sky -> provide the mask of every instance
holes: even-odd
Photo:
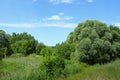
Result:
[[[30,34],[35,37],[35,39],[39,41],[39,42],[43,42],[46,45],[53,46],[57,44],[65,41],[67,37],[70,32],[74,31],[75,27],[77,27],[77,24],[86,20],[98,20],[106,23],[109,25],[115,25],[119,27],[120,27],[120,0],[0,0],[0,29],[4,30],[7,33],[11,34],[14,32],[19,33],[26,32],[29,34]]]

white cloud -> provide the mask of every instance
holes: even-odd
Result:
[[[87,0],[88,3],[92,3],[94,1],[92,0]]]
[[[76,24],[74,23],[70,23],[58,22],[54,22],[52,23],[48,23],[42,24],[42,26],[51,27],[56,27],[69,28],[75,28],[76,26]]]
[[[50,17],[49,16],[48,20],[61,20],[60,16],[58,15],[54,15]]]
[[[43,27],[55,27],[68,28],[72,28],[76,27],[76,23],[71,23],[57,22],[38,22],[36,23],[0,23],[0,26],[6,27],[10,27],[23,28],[30,28]]]
[[[120,22],[115,23],[114,25],[119,27],[120,29]]]
[[[71,16],[65,16],[61,17],[60,15],[54,15],[52,16],[47,18],[47,20],[70,20],[74,18]]]
[[[93,3],[93,0],[49,0],[49,2],[53,3],[54,4],[67,3],[73,3],[74,2],[78,4],[84,4],[85,2],[86,1],[89,3]]]
[[[27,23],[0,23],[0,26],[13,27],[22,27],[25,28],[23,27],[29,28],[33,27],[33,24]]]
[[[65,16],[64,12],[61,12],[56,15],[53,15],[49,17],[44,18],[40,20],[35,20],[37,19],[33,20],[32,18],[32,21],[24,23],[25,22],[21,23],[5,23],[1,22],[0,25],[0,26],[11,27],[16,27],[20,28],[18,27],[23,28],[29,28],[44,27],[57,27],[68,28],[72,28],[76,27],[76,23],[69,23],[68,21],[74,18],[71,16]]]
[[[55,4],[64,3],[70,3],[74,0],[49,0],[50,2]]]
[[[57,15],[54,15],[50,17],[47,18],[47,20],[70,20],[74,18],[71,16],[64,16],[64,13],[62,12]]]

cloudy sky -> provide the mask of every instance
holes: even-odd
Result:
[[[72,31],[73,31],[77,24],[84,21],[88,19],[94,19],[99,20],[108,24],[112,24],[115,25],[120,26],[120,0],[0,0],[0,28],[8,33],[12,34],[12,32],[20,33],[23,32],[27,32],[32,35],[39,41],[51,46],[55,45],[57,43],[61,43],[61,42],[66,40],[67,35]]]

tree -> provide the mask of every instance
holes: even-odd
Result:
[[[38,43],[36,47],[36,54],[40,54],[41,50],[46,47],[43,43]]]
[[[70,59],[70,56],[72,52],[74,52],[75,49],[74,44],[70,44],[65,42],[65,43],[60,44],[56,45],[54,52],[54,55],[56,55],[62,58],[66,59]]]
[[[28,55],[32,53],[36,53],[36,47],[38,43],[38,41],[34,39],[34,37],[29,34],[28,34],[25,32],[20,34],[13,33],[13,35],[11,37],[10,41],[11,47],[14,53],[20,53],[21,55],[21,53],[25,55]]]
[[[76,28],[73,33],[73,40],[75,44],[76,48],[75,49],[75,53],[76,57],[80,60],[79,61],[85,62],[89,64],[101,63],[105,63],[115,59],[118,57],[120,57],[120,53],[119,55],[120,49],[117,47],[120,47],[120,37],[119,30],[120,32],[119,28],[109,27],[104,23],[100,22],[96,20],[88,20],[84,22],[79,24]]]
[[[41,49],[40,55],[44,56],[45,57],[53,56],[52,55],[52,48],[47,46],[47,47]]]
[[[110,30],[118,32],[120,35],[120,28],[116,26],[112,25],[108,26],[110,27]]]
[[[11,53],[11,49],[9,45],[9,42],[6,36],[6,33],[2,30],[0,30],[0,59],[1,61],[3,57],[4,58],[6,55],[10,55]]]
[[[71,44],[74,43],[73,40],[73,32],[71,32],[68,36],[66,42]]]

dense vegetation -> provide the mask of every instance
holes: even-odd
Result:
[[[0,30],[0,79],[5,80],[50,80],[61,79],[76,73],[81,72],[85,69],[89,68],[90,65],[100,64],[101,65],[115,60],[120,57],[120,29],[116,26],[111,25],[109,26],[104,23],[101,22],[96,20],[86,20],[86,21],[79,24],[78,25],[73,32],[70,33],[67,38],[66,41],[53,47],[44,45],[44,43],[41,43],[37,41],[34,37],[29,34],[25,32],[17,34],[15,33],[11,34],[7,34],[2,30]],[[22,74],[24,71],[24,75],[19,75],[20,71]]]
[[[73,33],[73,41],[76,45],[74,46],[76,47],[75,51],[75,55],[78,57],[79,61],[80,61],[90,64],[101,63],[105,63],[113,60],[119,57],[120,57],[120,53],[119,55],[120,49],[120,37],[119,30],[120,32],[119,28],[114,27],[110,26],[110,27],[108,26],[104,23],[97,21],[93,21],[87,20],[86,22],[82,23],[80,23]]]
[[[68,77],[62,80],[120,80],[120,66],[119,68],[120,64],[120,60],[116,60],[116,61],[103,65],[100,65],[96,64],[96,65],[85,68],[82,72],[76,74]]]

